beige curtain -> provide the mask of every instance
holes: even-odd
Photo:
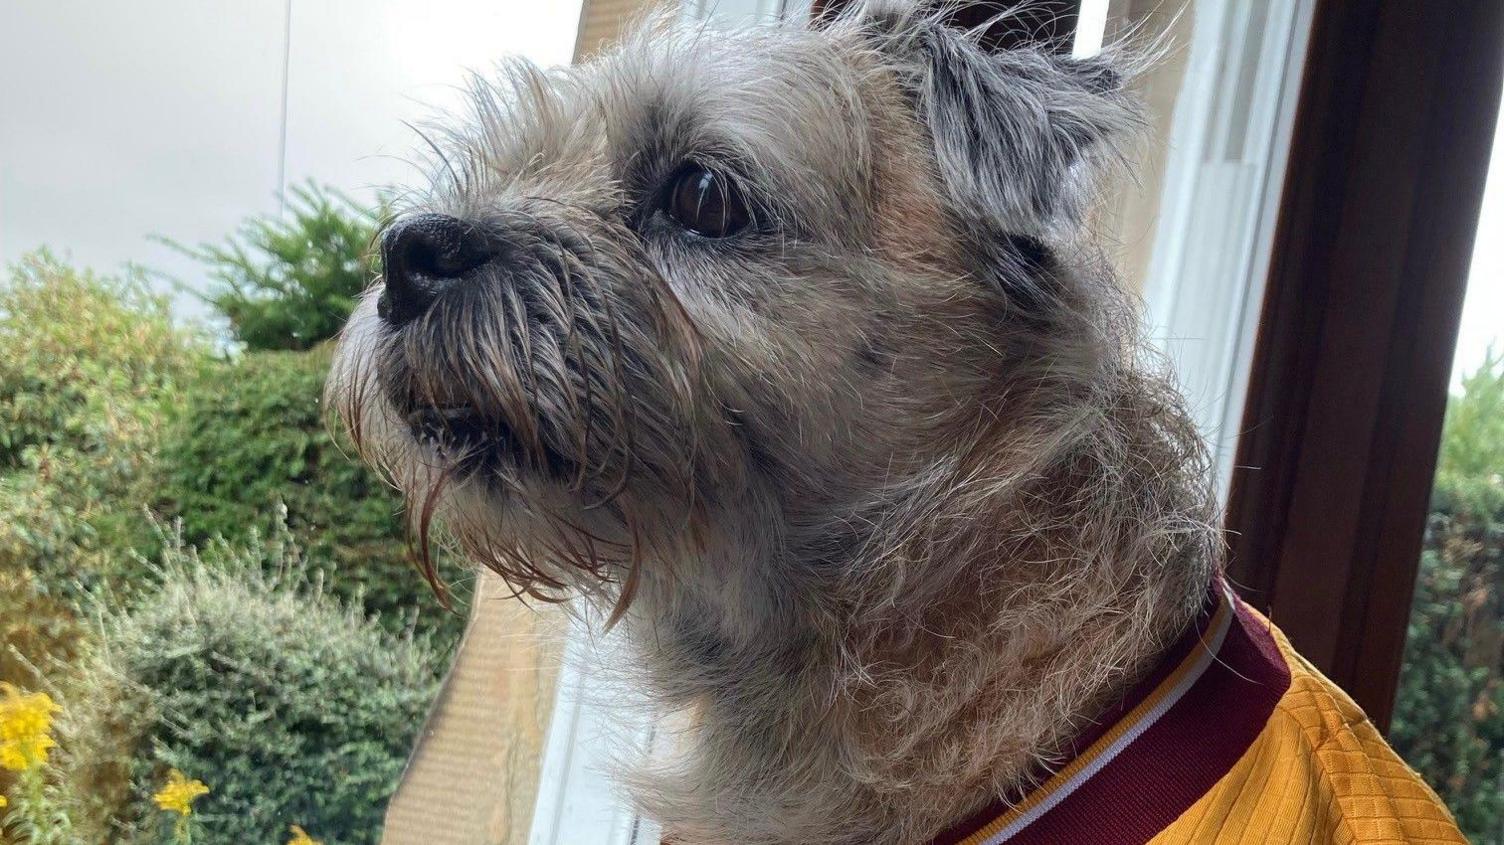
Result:
[[[561,614],[547,607],[531,608],[516,600],[500,578],[488,572],[479,577],[469,625],[441,691],[432,708],[398,788],[387,809],[383,845],[522,845],[527,842],[561,655],[564,624]]]
[[[677,0],[584,0],[574,56],[575,63],[586,60],[617,39],[624,28],[650,10],[678,5]]]

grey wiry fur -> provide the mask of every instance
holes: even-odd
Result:
[[[1218,559],[1202,448],[1175,392],[1143,365],[1133,316],[1079,224],[1095,170],[1136,118],[1109,59],[1076,61],[1032,50],[993,53],[934,13],[876,3],[817,30],[794,24],[720,34],[655,19],[596,62],[550,73],[519,64],[474,90],[474,114],[434,138],[435,180],[410,206],[472,220],[506,256],[401,329],[383,324],[369,295],[347,329],[329,392],[366,454],[403,486],[424,545],[434,524],[468,556],[540,598],[579,594],[619,616],[634,652],[629,665],[663,707],[688,714],[672,755],[640,764],[630,778],[636,799],[682,843],[917,843],[995,798],[1013,796],[1189,622]],[[750,201],[753,226],[721,241],[676,228],[660,209],[665,182],[689,161],[729,174]],[[413,435],[412,409],[458,407],[491,422],[497,433],[466,456]]]

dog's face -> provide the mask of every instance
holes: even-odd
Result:
[[[541,595],[577,589],[611,601],[669,579],[748,605],[779,603],[796,585],[831,579],[859,536],[858,522],[917,475],[965,460],[981,434],[1026,425],[1060,394],[1038,387],[1085,373],[1116,353],[1091,290],[1082,289],[1064,256],[1097,146],[1132,116],[1107,67],[1032,50],[991,52],[932,14],[855,14],[822,28],[784,26],[725,34],[659,21],[591,65],[549,73],[514,65],[500,82],[476,85],[473,114],[437,138],[434,183],[413,197],[382,239],[386,278],[363,298],[343,339],[329,393],[367,457],[385,467],[404,490],[425,543],[430,522],[442,524],[469,556]]]

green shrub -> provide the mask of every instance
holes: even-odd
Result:
[[[1391,737],[1396,749],[1445,799],[1465,832],[1477,842],[1504,842],[1504,428],[1504,359],[1491,353],[1482,367],[1465,378],[1462,393],[1449,402],[1426,536],[1422,553]]]
[[[155,416],[158,402],[178,384],[205,352],[201,339],[173,325],[166,300],[151,293],[139,275],[103,277],[67,266],[43,250],[23,257],[0,283],[0,474],[22,468],[26,450],[41,446],[98,452],[117,447],[121,438],[142,435]]]
[[[163,842],[170,822],[148,800],[172,768],[207,782],[212,791],[193,806],[195,843],[281,842],[294,822],[328,844],[377,842],[384,808],[445,666],[426,636],[392,633],[324,590],[322,572],[306,560],[289,534],[280,528],[266,541],[211,545],[200,555],[170,535],[155,571],[160,588],[131,610],[102,609],[94,642],[64,703],[60,727],[59,769],[76,832],[87,842]]]
[[[0,646],[14,646],[25,659],[15,659],[11,648],[0,647],[0,679],[29,682],[25,663],[67,656],[75,645],[71,606],[84,594],[107,589],[126,601],[143,575],[135,554],[154,555],[156,538],[142,518],[145,507],[182,518],[190,543],[203,544],[220,534],[235,540],[271,528],[265,516],[285,502],[295,533],[320,559],[332,562],[331,588],[346,599],[359,595],[395,629],[414,613],[445,642],[453,642],[464,624],[462,615],[443,612],[408,560],[397,496],[332,437],[318,407],[330,351],[251,353],[235,358],[214,357],[207,339],[173,325],[164,299],[150,294],[139,277],[114,278],[73,270],[44,252],[23,259],[0,289],[0,535]]]
[[[209,354],[202,339],[173,325],[164,300],[151,294],[138,276],[103,277],[70,268],[43,251],[22,258],[0,282],[0,679],[26,684],[33,680],[26,665],[69,656],[78,641],[72,605],[81,593],[104,588],[128,592],[134,573],[130,550],[153,540],[142,524],[141,510],[153,473],[158,420],[187,377]]]
[[[251,350],[305,350],[335,336],[354,306],[355,298],[375,274],[374,243],[382,210],[368,210],[338,192],[311,184],[291,190],[290,218],[264,217],[249,220],[222,245],[205,244],[195,248],[165,242],[207,265],[216,286],[204,298],[228,320],[233,335]]]
[[[284,505],[291,531],[313,557],[331,564],[330,587],[344,599],[362,601],[366,609],[398,624],[417,610],[424,629],[437,629],[446,643],[456,639],[464,623],[463,615],[444,611],[412,565],[404,539],[400,497],[354,457],[351,448],[333,434],[320,409],[320,396],[331,358],[328,346],[305,352],[253,352],[203,370],[167,423],[162,450],[162,477],[155,503],[160,511],[180,519],[187,542],[201,545],[219,536],[238,541],[271,528],[267,515]]]
[[[245,355],[201,369],[169,423],[163,450],[163,477],[152,503],[161,511],[181,519],[187,541],[199,545],[217,536],[243,540],[252,529],[267,530],[264,515],[285,504],[294,535],[316,556],[334,564],[330,588],[347,600],[361,594],[365,607],[391,621],[421,610],[420,624],[452,643],[464,625],[461,615],[445,613],[415,573],[406,550],[398,496],[353,457],[349,446],[332,436],[318,405],[332,352],[325,341],[337,332],[375,269],[372,249],[381,211],[362,208],[343,195],[311,184],[293,190],[289,218],[251,218],[222,246],[178,247],[208,265],[218,286],[205,298],[228,319],[233,334],[247,347]]]
[[[1504,472],[1504,351],[1490,348],[1483,363],[1474,371],[1464,376],[1461,394],[1449,399],[1438,465],[1438,474],[1445,477],[1490,482],[1497,490]]]

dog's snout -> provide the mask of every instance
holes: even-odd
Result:
[[[402,325],[422,315],[445,288],[491,260],[495,254],[483,229],[462,219],[440,214],[422,214],[399,220],[387,229],[381,243],[385,288],[378,305],[380,316],[392,325]]]

